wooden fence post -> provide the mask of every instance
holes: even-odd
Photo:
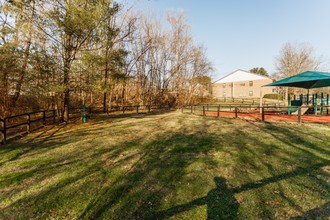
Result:
[[[205,106],[203,104],[203,116],[205,116],[206,115],[205,110]]]
[[[217,117],[220,117],[220,106],[221,105],[217,106]]]
[[[46,125],[46,111],[43,111],[43,125]]]
[[[238,107],[235,107],[235,118],[239,117],[238,116]]]
[[[30,113],[27,114],[28,117],[26,118],[28,118],[27,123],[27,133],[30,133],[30,129],[31,123],[30,124],[31,118]]]
[[[326,115],[329,115],[329,95],[328,93],[326,97],[326,101],[327,109],[326,107],[327,111],[326,109]]]
[[[301,107],[299,107],[298,110],[298,124],[301,124]]]
[[[261,107],[262,109],[261,113],[262,111],[262,121],[265,121],[265,113],[264,115],[265,111],[264,113],[264,107]]]
[[[136,112],[138,115],[139,111],[139,106],[136,106]]]
[[[4,118],[3,123],[3,142],[2,140],[3,144],[6,144],[7,135],[6,126],[6,118]]]
[[[53,110],[53,122],[55,125],[56,121],[56,112],[57,111]]]

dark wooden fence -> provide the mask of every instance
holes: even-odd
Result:
[[[51,123],[56,123],[57,118],[57,114],[55,110],[47,110],[43,111],[30,112],[22,114],[6,117],[0,120],[2,124],[0,131],[2,134],[2,143],[6,143],[8,136],[8,132],[14,129],[15,128],[21,128],[16,130],[20,133],[24,131],[28,133],[37,128]],[[36,126],[34,125],[39,124]]]
[[[61,110],[46,110],[42,111],[30,112],[26,113],[2,118],[0,118],[0,132],[2,135],[2,139],[1,141],[4,145],[7,141],[9,136],[15,136],[21,133],[29,133],[33,130],[40,128],[46,125],[54,124],[58,122],[62,122]],[[106,110],[106,112],[109,116],[112,113],[117,113],[121,114],[130,113],[149,113],[153,111],[162,109],[167,110],[171,108],[169,106],[153,105],[147,105],[143,106],[139,105],[127,105],[125,106],[114,106]],[[69,118],[72,119],[80,118],[83,112],[81,108],[71,108],[69,111]],[[86,112],[90,115],[104,113],[103,107],[89,107]]]
[[[126,112],[133,112],[137,113],[146,112],[150,113],[151,112],[154,110],[164,109],[166,110],[170,109],[170,106],[154,105],[127,105],[125,106],[114,106],[110,108],[107,109],[107,113],[109,114],[113,112],[122,112],[123,114]]]

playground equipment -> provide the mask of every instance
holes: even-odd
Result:
[[[295,87],[308,89],[306,100],[306,104],[310,103],[309,89],[317,88],[326,87],[330,86],[330,73],[326,72],[307,71],[302,73],[288,77],[272,83],[265,85],[268,86]],[[317,115],[318,111],[318,106],[320,106],[320,112],[322,116],[325,103],[328,107],[329,103],[329,95],[327,95],[327,98],[324,102],[324,97],[321,93],[321,99],[319,99],[318,94],[314,94],[316,95],[312,95],[312,99],[311,101],[313,106],[314,114]],[[288,96],[288,114],[290,115],[292,111],[296,111],[297,107],[301,106],[304,100],[301,94],[299,100],[294,99],[293,104],[291,101],[290,96]]]
[[[87,123],[88,119],[89,115],[88,117],[87,110],[87,106],[86,105],[82,105],[82,123]]]
[[[309,110],[309,106],[305,104],[304,104],[302,105],[301,106],[301,115],[303,115]],[[293,112],[291,112],[291,115],[298,115],[299,113],[299,111],[297,110]]]
[[[288,98],[288,115],[297,115],[298,113],[298,108],[303,106],[301,114],[304,115],[309,109],[313,110],[313,111],[316,116],[319,112],[322,116],[323,115],[325,111],[329,112],[329,107],[323,107],[325,106],[329,106],[329,94],[326,95],[326,98],[322,92],[320,97],[318,94],[306,95],[305,96],[301,94],[297,99],[295,94],[293,100],[291,100],[291,97],[289,93]]]

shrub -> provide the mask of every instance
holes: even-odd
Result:
[[[280,100],[284,100],[284,98],[283,94],[266,94],[262,97],[264,98],[271,99]]]

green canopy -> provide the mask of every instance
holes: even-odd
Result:
[[[302,73],[286,78],[280,80],[264,86],[275,86],[292,87],[296,87],[308,89],[315,88],[325,87],[330,86],[330,73],[324,72],[307,71]]]

